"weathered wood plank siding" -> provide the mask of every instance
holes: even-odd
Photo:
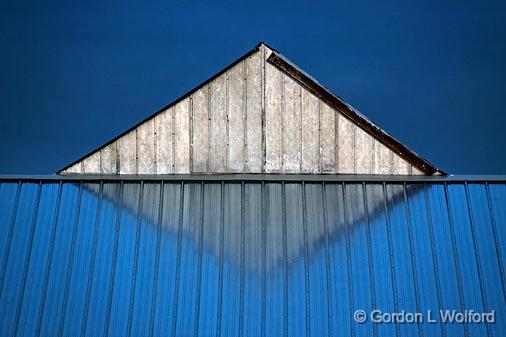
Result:
[[[142,124],[137,130],[137,174],[155,174],[155,139],[154,118]]]
[[[174,173],[174,156],[173,117],[174,109],[170,108],[155,116],[156,134],[156,174],[167,174]]]
[[[229,71],[228,82],[228,95],[227,104],[228,126],[228,137],[227,141],[228,149],[228,160],[227,167],[229,172],[239,173],[244,172],[245,150],[246,102],[246,65],[244,61]]]
[[[264,155],[263,146],[263,113],[262,106],[264,82],[263,81],[263,47],[260,51],[250,56],[245,60],[247,69],[246,78],[246,110],[245,112],[246,118],[245,164],[245,172],[250,173],[258,173],[263,171],[263,159]]]
[[[227,99],[227,78],[225,73],[225,76],[221,76],[210,83],[210,133],[209,172],[226,172],[227,152],[227,107],[226,103]]]
[[[249,55],[187,96],[116,140],[66,169],[62,174],[170,174],[193,173],[277,173],[382,174],[425,174],[376,138],[329,105],[298,81],[266,60],[272,52],[267,46],[261,45],[256,52]]]
[[[288,173],[295,173],[300,172],[301,166],[301,140],[302,112],[301,88],[295,81],[286,75],[284,75],[283,80],[284,96],[282,113],[283,135],[283,158],[282,162],[283,166],[283,172]]]
[[[198,90],[192,95],[193,107],[193,139],[192,172],[201,173],[207,172],[208,168],[209,140],[209,88],[205,87]]]
[[[331,173],[335,172],[336,166],[336,120],[337,114],[333,109],[323,102],[320,102],[320,172],[325,173]]]
[[[120,163],[119,168],[119,174],[137,174],[137,168],[136,164],[137,160],[137,141],[136,136],[137,130],[133,130],[118,140],[119,146],[119,152],[120,154],[119,159]]]
[[[319,140],[320,136],[319,129],[319,101],[315,96],[305,89],[302,89],[301,95],[302,101],[302,156],[301,169],[302,173],[317,173],[319,170]]]
[[[283,91],[283,74],[277,68],[270,64],[265,64],[265,123],[264,127],[265,133],[265,165],[264,170],[268,173],[277,173],[281,172],[282,164],[282,146],[283,142],[282,135],[282,117],[283,99],[282,95]]]

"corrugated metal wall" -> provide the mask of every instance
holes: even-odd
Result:
[[[113,142],[61,172],[65,174],[87,173],[92,174],[161,174],[188,173],[317,173],[422,175],[423,173],[404,158],[326,103],[286,73],[266,61],[272,51],[263,44],[258,50],[242,60],[228,70]]]
[[[0,186],[0,336],[186,336],[190,335],[229,336],[461,336],[503,336],[506,328],[506,302],[504,266],[506,234],[506,185],[497,183],[405,183],[191,182],[62,182],[1,181]],[[497,323],[493,324],[358,324],[353,321],[353,312],[358,309],[369,311],[374,308],[387,312],[404,310],[414,312],[444,309],[486,311],[495,310]]]

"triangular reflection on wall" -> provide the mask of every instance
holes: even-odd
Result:
[[[306,256],[309,260],[328,244],[334,245],[367,224],[373,226],[375,221],[386,221],[388,212],[399,203],[423,191],[424,184],[411,184],[406,186],[402,184],[362,183],[280,183],[276,182],[256,183],[185,182],[184,184],[171,182],[163,184],[163,195],[161,199],[162,184],[146,182],[142,184],[125,182],[122,191],[119,183],[109,184],[102,191],[102,197],[112,202],[139,220],[142,225],[148,224],[156,229],[161,222],[161,233],[171,235],[177,241],[179,227],[182,231],[181,240],[185,240],[197,252],[201,241],[203,254],[210,254],[218,265],[222,250],[224,261],[239,269],[243,265],[245,269],[257,274],[261,271],[264,257],[267,273],[285,265],[285,255],[288,269]],[[85,189],[99,197],[100,184],[84,184]],[[160,200],[164,204],[160,210]]]

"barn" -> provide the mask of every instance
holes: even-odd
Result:
[[[205,82],[96,149],[49,176],[0,176],[0,336],[428,336],[503,336],[506,331],[506,178],[502,176],[456,176],[447,174],[388,134],[273,48],[263,42]]]

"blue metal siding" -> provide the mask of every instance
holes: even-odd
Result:
[[[0,335],[5,336],[305,336],[441,336],[502,336],[506,330],[505,252],[506,232],[506,185],[500,183],[304,182],[229,182],[213,181],[159,182],[145,181],[81,182],[80,181],[0,182]],[[496,324],[391,324],[355,323],[352,315],[356,309],[391,311],[424,312],[448,309],[496,312]]]
[[[265,299],[264,303],[266,312],[265,336],[287,336],[288,328],[288,310],[287,261],[287,244],[286,221],[284,221],[286,214],[286,200],[282,196],[282,183],[274,183],[272,184],[264,184],[264,190],[263,197],[265,197],[264,203],[265,221],[264,225],[266,232],[264,236],[265,242],[265,262],[262,267],[265,269]],[[249,319],[241,314],[240,311],[241,321]],[[297,295],[304,297],[304,292]]]
[[[369,229],[368,231],[371,249],[370,250],[373,258],[372,271],[374,278],[373,286],[375,297],[374,308],[395,308],[396,292],[395,294],[392,280],[395,280],[395,273],[393,269],[392,248],[389,244],[390,232],[390,224],[386,221],[385,206],[384,201],[379,210],[378,215],[369,219]],[[379,184],[365,186],[368,214],[373,214],[372,201],[384,199],[384,186]],[[392,336],[396,334],[395,326],[385,324],[376,326],[377,332],[381,335],[385,335]]]
[[[325,241],[329,256],[329,278],[330,284],[329,313],[330,317],[329,322],[330,329],[329,336],[351,336],[355,326],[349,318],[353,316],[353,300],[351,296],[353,290],[353,286],[351,280],[351,270],[348,228],[345,221],[343,186],[338,184],[326,184],[324,188],[325,192],[323,196],[325,200],[323,204],[326,218],[325,225]],[[348,317],[344,321],[342,317]],[[334,229],[332,232],[330,228]]]

